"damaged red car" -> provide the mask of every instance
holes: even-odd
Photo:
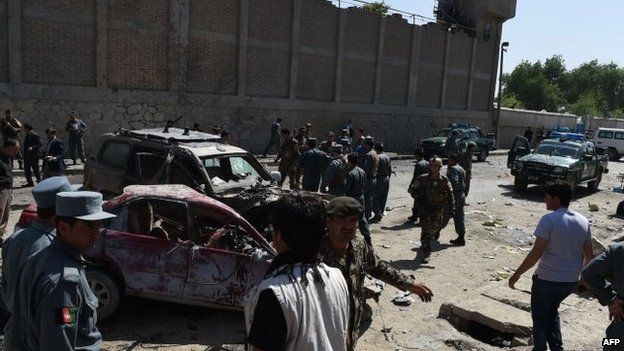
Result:
[[[106,319],[115,313],[123,295],[135,296],[163,301],[225,309],[241,309],[247,292],[260,282],[276,252],[254,227],[238,213],[226,205],[183,185],[133,185],[125,188],[122,194],[104,203],[104,209],[118,216],[106,222],[100,240],[84,257],[89,261],[87,276],[92,289],[99,299],[98,318]],[[18,226],[26,228],[36,217],[36,205],[31,205],[23,211]]]

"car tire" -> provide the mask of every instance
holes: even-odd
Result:
[[[488,151],[484,149],[482,149],[477,156],[477,160],[480,162],[485,162],[488,155]]]
[[[101,270],[94,269],[92,270],[87,270],[86,276],[91,289],[98,299],[98,308],[97,310],[98,320],[104,320],[110,318],[117,310],[120,304],[121,296],[119,286],[112,277],[111,275]]]
[[[578,187],[578,178],[574,178],[569,182],[571,190],[572,195],[574,195]]]
[[[608,160],[611,161],[615,161],[620,159],[620,156],[617,150],[613,148],[609,148],[607,154],[608,152]]]
[[[603,173],[602,169],[598,169],[596,178],[595,179],[595,180],[588,183],[588,189],[593,192],[599,191],[598,190],[598,188],[602,178],[602,173]]]
[[[528,183],[523,181],[518,178],[515,178],[514,183],[514,187],[515,191],[520,193],[526,191],[527,187],[528,187]]]

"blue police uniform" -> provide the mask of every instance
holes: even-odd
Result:
[[[2,293],[2,300],[6,307],[9,313],[13,313],[13,307],[16,302],[15,291],[20,281],[22,270],[27,260],[43,249],[49,246],[51,242],[56,235],[55,227],[43,221],[37,220],[29,227],[17,231],[8,238],[4,243],[2,247],[2,275],[0,279],[0,285]],[[51,208],[55,206],[55,198],[57,193],[65,191],[73,191],[78,186],[72,186],[66,177],[51,177],[37,184],[32,190],[33,195],[39,208]],[[9,349],[14,349],[12,342],[12,337],[13,333],[12,328],[13,320],[9,318],[5,327],[5,346]]]
[[[309,191],[318,191],[319,185],[323,171],[325,168],[329,159],[326,153],[316,148],[312,148],[301,155],[299,167],[302,171],[303,174],[302,189]]]
[[[96,326],[98,302],[87,281],[84,264],[79,250],[71,246],[60,237],[55,237],[50,245],[29,258],[23,268],[19,282],[14,293],[15,301],[13,312],[12,345],[19,350],[61,351],[66,350],[101,350],[102,337]],[[102,211],[102,194],[93,192],[77,191],[57,193],[55,207],[57,216],[68,217],[86,221],[97,221],[115,216]]]
[[[325,171],[322,182],[321,187],[322,190],[328,187],[328,193],[335,196],[340,196],[344,195],[345,175],[344,170],[346,162],[342,156],[339,156],[332,160]]]
[[[463,240],[466,232],[465,225],[465,211],[464,213],[465,197],[466,173],[462,166],[456,165],[447,168],[447,176],[452,186],[455,205],[453,217],[455,230],[460,240]],[[451,211],[447,208],[445,211],[444,222],[444,226],[447,225],[451,217]]]
[[[355,165],[354,167],[350,169],[346,176],[345,183],[344,194],[357,200],[364,206],[365,201],[364,194],[365,194],[367,181],[365,171]],[[361,233],[368,244],[372,246],[371,235],[369,225],[365,215],[364,211],[361,211],[358,221],[358,226]]]

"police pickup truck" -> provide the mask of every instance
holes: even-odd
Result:
[[[517,136],[509,152],[507,165],[515,179],[514,184],[515,190],[519,192],[526,190],[529,184],[537,184],[542,185],[550,181],[561,180],[568,182],[574,191],[579,184],[586,183],[590,191],[597,191],[603,173],[608,173],[608,157],[603,154],[605,150],[596,148],[593,141],[586,140],[583,135],[571,133],[557,133],[551,134],[551,138],[543,140],[532,153],[528,141],[523,136]]]
[[[439,129],[433,137],[421,140],[418,147],[422,148],[425,159],[429,159],[435,155],[442,158],[447,158],[445,146],[447,140],[455,130],[459,133],[457,143],[462,148],[470,141],[474,142],[477,146],[473,151],[473,156],[476,156],[478,161],[485,161],[489,154],[489,151],[494,149],[495,141],[493,134],[485,136],[478,128],[472,127],[468,124],[452,123],[446,128]]]

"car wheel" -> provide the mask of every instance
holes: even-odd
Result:
[[[482,149],[477,156],[477,160],[480,162],[484,162],[486,159],[488,155],[488,154],[487,150]]]
[[[608,151],[608,160],[610,161],[614,161],[619,160],[620,157],[618,152],[617,150],[613,148],[609,148]]]
[[[588,189],[594,192],[598,191],[598,188],[602,178],[602,169],[598,169],[597,175],[595,180],[588,183]]]
[[[98,300],[98,308],[97,310],[98,320],[105,320],[112,316],[116,311],[118,309],[121,297],[119,286],[109,274],[99,270],[88,270],[86,274],[89,285],[92,291],[96,296]]]
[[[528,187],[528,183],[518,178],[515,178],[514,183],[514,188],[516,192],[522,192],[526,191],[527,187]]]
[[[574,178],[569,182],[572,194],[574,194],[576,192],[578,185],[578,178]]]

